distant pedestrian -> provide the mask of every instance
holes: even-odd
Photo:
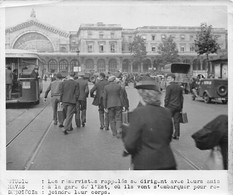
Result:
[[[94,97],[93,105],[98,106],[99,116],[100,124],[100,128],[101,130],[105,128],[105,130],[109,130],[109,118],[108,113],[104,111],[104,99],[103,101],[104,95],[104,87],[110,83],[107,81],[104,73],[100,73],[98,77],[98,81],[99,80],[93,87],[90,91],[90,96],[93,97]],[[95,95],[93,94],[96,93]]]
[[[75,73],[71,72],[69,75],[68,79],[62,82],[61,88],[61,92],[60,101],[61,101],[64,108],[66,114],[66,118],[64,126],[64,133],[65,135],[69,133],[67,132],[73,130],[72,125],[72,121],[75,110],[76,103],[79,97],[79,84],[75,81],[74,80]]]
[[[57,125],[57,120],[59,123],[59,127],[63,127],[63,123],[64,119],[59,121],[56,119],[60,119],[57,116],[57,111],[58,105],[60,101],[61,91],[62,75],[59,73],[55,75],[55,80],[50,83],[46,91],[45,90],[44,100],[46,101],[48,94],[51,90],[51,103],[53,111],[53,117],[54,125]]]
[[[12,68],[8,66],[5,71],[6,88],[6,100],[7,100],[11,99],[13,80],[13,74],[11,69]]]
[[[180,134],[180,112],[182,111],[183,107],[183,89],[179,85],[174,82],[175,80],[175,76],[174,74],[170,74],[168,75],[167,76],[167,84],[168,84],[166,88],[165,102],[164,106],[170,110],[172,118],[173,118],[175,131],[173,135],[173,139],[177,139],[178,141]]]
[[[86,121],[86,117],[87,103],[87,99],[89,92],[88,81],[84,79],[85,74],[83,73],[85,72],[79,72],[78,74],[79,78],[75,81],[79,84],[79,89],[80,93],[78,99],[76,103],[76,109],[75,118],[76,126],[79,127],[82,125],[84,128]],[[80,115],[81,112],[81,117]]]
[[[115,76],[111,76],[108,78],[109,84],[104,87],[104,104],[105,112],[108,112],[109,114],[109,119],[110,125],[112,132],[113,136],[117,136],[119,138],[121,134],[122,116],[122,91],[123,93],[121,86],[115,82],[114,82],[116,78]]]
[[[154,81],[145,80],[140,82],[140,85],[136,86],[142,102],[143,101],[142,105],[137,107],[131,114],[129,119],[129,126],[123,126],[124,131],[122,139],[126,150],[124,154],[130,154],[132,158],[132,164],[134,170],[176,170],[176,164],[174,156],[172,151],[170,147],[170,143],[172,138],[173,128],[172,119],[170,114],[168,110],[160,106],[161,104],[161,92],[159,86],[156,85]]]

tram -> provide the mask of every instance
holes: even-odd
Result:
[[[185,92],[186,94],[190,92],[190,85],[189,87],[190,79],[190,66],[192,65],[185,63],[173,63],[169,64],[166,64],[164,67],[164,73],[167,74],[171,73],[175,74],[176,78],[175,77],[175,82],[182,86],[184,90],[184,94]]]
[[[7,91],[5,92],[10,94],[6,94],[6,103],[32,103],[39,104],[40,100],[40,95],[42,92],[42,75],[43,65],[41,60],[39,56],[36,52],[33,52],[25,50],[10,49],[5,51],[5,59],[6,69],[8,69],[12,71],[13,79],[11,88],[10,92]]]

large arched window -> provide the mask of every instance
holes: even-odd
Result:
[[[76,66],[80,66],[79,61],[76,59],[75,59],[71,61],[70,64],[70,70],[71,72],[74,71],[74,67]]]
[[[109,71],[112,72],[117,72],[117,63],[116,59],[111,59],[109,62]]]
[[[143,72],[148,72],[148,70],[151,66],[151,62],[150,59],[146,59],[143,63]]]
[[[130,72],[130,60],[126,59],[124,59],[122,65],[122,71],[125,72]]]
[[[30,50],[40,52],[53,52],[54,50],[53,46],[49,39],[45,36],[39,33],[35,32],[29,32],[19,37],[14,44],[13,48],[15,49],[19,49]]]
[[[97,72],[105,72],[106,70],[105,61],[103,59],[99,59],[97,63]]]
[[[140,67],[140,64],[137,62],[133,62],[133,72],[139,72],[140,68],[139,70]]]
[[[94,61],[91,59],[87,59],[85,62],[85,70],[88,71],[93,71],[94,69]]]
[[[66,71],[64,72],[68,71],[68,61],[64,59],[60,61],[59,64],[59,69],[62,73],[63,72]]]
[[[55,59],[51,59],[48,63],[48,66],[49,72],[54,73],[54,72],[58,72],[58,65],[56,60]]]

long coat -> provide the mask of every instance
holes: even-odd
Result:
[[[78,100],[82,100],[85,101],[88,96],[89,92],[88,83],[88,81],[82,78],[77,79],[76,81],[79,85],[79,90],[80,92]]]
[[[109,83],[106,79],[102,80],[96,83],[90,91],[90,96],[95,98],[94,99],[93,104],[93,105],[97,105],[96,106],[101,104],[101,100],[103,103],[104,87],[109,84]],[[94,92],[96,91],[96,95],[94,96]]]
[[[132,160],[134,165],[134,169],[141,170],[152,170],[175,169],[176,165],[175,159],[170,146],[173,130],[172,120],[169,112],[164,108],[159,106],[151,105],[147,105],[138,107],[133,111],[129,121],[130,123],[125,136],[123,140],[126,150],[132,155]]]

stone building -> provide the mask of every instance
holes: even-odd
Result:
[[[135,29],[124,29],[118,24],[104,24],[100,22],[96,24],[82,24],[77,31],[73,31],[67,32],[51,25],[43,23],[38,20],[34,11],[32,11],[30,19],[25,22],[12,27],[8,27],[5,31],[6,35],[5,41],[6,49],[23,49],[35,51],[39,53],[44,65],[43,73],[62,72],[65,74],[74,70],[74,67],[80,67],[79,70],[88,72],[92,71],[99,72],[114,72],[121,70],[124,72],[147,72],[151,68],[160,70],[157,60],[158,52],[158,46],[165,37],[172,36],[177,45],[181,61],[190,63],[193,71],[207,70],[207,62],[204,57],[198,57],[194,49],[194,41],[196,34],[200,29],[199,27],[156,26],[149,26],[139,27]],[[145,39],[147,51],[147,60],[142,64],[131,63],[131,55],[128,47],[136,35],[139,35]],[[214,28],[213,31],[216,36],[218,36],[218,41],[222,50],[227,50],[227,30],[220,28]],[[210,61],[220,57],[216,54],[210,55]],[[211,64],[210,70],[212,73],[214,69]]]

